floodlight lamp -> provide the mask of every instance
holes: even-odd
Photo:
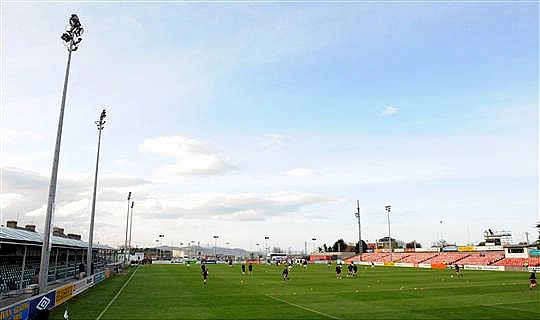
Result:
[[[130,200],[131,196],[131,192],[129,192],[128,195],[128,202]]]
[[[106,116],[106,110],[104,109],[101,114],[100,117],[100,121],[104,121],[103,120]]]
[[[76,14],[72,14],[70,19],[69,21],[71,26],[76,27],[80,27],[81,24],[80,23],[78,16]]]
[[[62,34],[61,39],[65,41],[66,42],[70,42],[72,39],[71,35],[68,33],[66,32]]]
[[[84,29],[82,27],[78,27],[80,28],[76,28],[76,29],[72,31],[74,32],[76,36],[80,36],[84,33]]]
[[[134,205],[134,201],[132,201],[131,207],[133,210]]]

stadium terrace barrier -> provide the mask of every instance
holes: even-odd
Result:
[[[418,268],[429,268],[429,269],[431,268],[431,264],[429,264],[419,263],[418,266]]]
[[[499,245],[496,245],[492,246],[476,246],[474,247],[474,251],[502,251],[504,250],[503,246]]]
[[[536,249],[530,249],[528,252],[530,257],[540,257],[540,250]]]
[[[56,289],[55,300],[55,305],[59,305],[70,299],[74,296],[73,291],[74,293],[74,282],[70,284]]]
[[[493,266],[475,265],[465,265],[464,268],[466,270],[474,270],[493,271],[504,271],[507,269],[503,266]]]
[[[471,252],[475,250],[475,246],[462,246],[458,247],[458,252]]]
[[[68,284],[50,291],[46,293],[31,297],[24,300],[8,306],[0,310],[0,320],[13,320],[17,319],[24,320],[32,319],[40,310],[50,310],[55,307],[60,305],[65,302],[88,289],[107,278],[107,273],[102,271],[84,279],[74,282]]]
[[[94,277],[87,277],[74,283],[74,295],[77,295],[85,291],[94,285]]]
[[[415,264],[413,263],[401,263],[397,262],[399,263],[395,263],[392,265],[399,267],[415,267]]]
[[[439,248],[417,248],[416,247],[415,252],[438,252],[440,251]]]

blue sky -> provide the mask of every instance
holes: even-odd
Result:
[[[2,222],[19,216],[20,223],[35,223],[42,230],[66,55],[59,37],[70,13],[77,12],[86,30],[80,50],[74,53],[69,84],[61,158],[55,223],[75,233],[87,235],[97,135],[93,122],[106,105],[109,119],[103,134],[95,239],[114,245],[122,243],[126,193],[132,190],[135,199],[134,242],[141,246],[153,245],[159,233],[171,244],[196,240],[206,244],[216,234],[233,246],[251,249],[269,234],[273,245],[300,250],[311,237],[328,244],[343,236],[349,242],[358,240],[353,213],[358,198],[362,206],[363,237],[371,242],[387,234],[384,205],[392,204],[392,235],[404,241],[416,240],[427,246],[439,237],[461,244],[481,241],[483,229],[510,229],[516,241],[523,241],[525,232],[538,236],[532,227],[538,217],[538,139],[539,37],[538,3],[398,4],[82,4],[7,4],[2,8],[3,61],[2,152]]]

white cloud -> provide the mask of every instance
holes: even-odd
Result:
[[[203,193],[191,194],[182,198],[172,198],[146,201],[142,204],[143,210],[147,215],[153,218],[172,219],[182,218],[187,219],[203,219],[201,218],[253,221],[269,220],[272,217],[293,214],[299,211],[301,207],[337,200],[333,198],[316,194],[292,191],[281,191],[270,193]]]
[[[0,131],[0,137],[6,141],[6,142],[11,141],[18,139],[30,138],[30,139],[42,141],[45,140],[43,136],[37,133],[30,131],[23,131],[7,130],[4,130]]]
[[[0,209],[3,209],[8,207],[14,205],[15,202],[20,201],[24,199],[24,196],[20,194],[14,193],[3,193],[5,194],[0,194]]]
[[[265,134],[263,135],[264,139],[262,143],[263,149],[267,152],[271,152],[269,153],[280,151],[285,147],[287,140],[291,140],[291,137],[285,135],[273,133],[274,134]]]
[[[394,115],[398,113],[398,109],[392,106],[386,106],[382,112],[381,111],[381,115],[386,116],[390,116]]]
[[[216,175],[222,174],[234,169],[234,166],[226,161],[223,157],[209,147],[196,140],[180,136],[173,136],[165,137],[161,136],[153,139],[147,139],[139,146],[139,150],[144,153],[156,153],[161,155],[172,156],[176,157],[176,163],[159,168],[157,174],[160,176],[193,176]]]
[[[91,212],[90,211],[90,201],[87,199],[81,199],[79,200],[67,203],[61,206],[56,208],[55,215],[59,217],[67,217],[82,213],[82,212],[87,213]]]
[[[287,175],[293,177],[311,177],[315,175],[315,173],[313,170],[306,168],[298,168],[294,169],[287,171]]]
[[[117,166],[122,166],[127,164],[128,162],[127,160],[119,159],[117,160],[116,160],[112,163]]]

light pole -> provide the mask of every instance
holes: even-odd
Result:
[[[269,250],[268,245],[269,236],[266,236],[264,237],[265,239],[266,244],[265,242],[266,250],[265,254],[266,252],[266,259],[268,258],[268,254]]]
[[[162,238],[164,238],[164,236],[165,235],[161,234],[159,236],[160,240],[159,238],[160,246],[160,262],[163,258],[162,252],[163,254],[162,245]]]
[[[125,236],[124,255],[124,265],[127,264],[127,256],[126,252],[128,244],[128,228],[129,220],[130,206],[131,192],[128,193],[127,202],[127,209],[126,228]]]
[[[82,40],[81,36],[83,32],[78,16],[76,14],[72,14],[69,20],[70,27],[62,34],[61,39],[65,41],[67,45],[68,54],[68,58],[65,75],[63,91],[56,140],[51,177],[50,181],[47,208],[44,228],[42,248],[39,275],[39,283],[40,293],[46,290],[48,279],[48,272],[51,242],[50,240],[51,234],[51,227],[53,211],[55,204],[57,177],[62,131],[68,80],[72,51],[78,50],[78,45]]]
[[[356,217],[358,221],[359,242],[359,247],[360,261],[362,260],[363,246],[362,240],[361,237],[361,222],[360,213],[359,200],[357,200],[357,211],[355,214]]]
[[[216,252],[217,240],[219,237],[220,236],[214,235],[213,237],[215,241],[214,248],[214,256],[217,262],[217,256]]]
[[[261,244],[257,243],[256,242],[257,252],[257,260],[260,261],[260,257],[259,246]]]
[[[92,207],[90,221],[89,236],[87,256],[87,274],[90,275],[94,272],[91,268],[92,259],[93,235],[94,226],[95,210],[96,201],[97,183],[98,171],[100,148],[101,134],[104,127],[106,114],[105,108],[101,113],[99,120],[95,122],[97,126],[98,132],[98,142],[96,162],[95,175],[93,194]]]
[[[391,206],[389,205],[385,206],[385,208],[387,212],[388,216],[388,240],[390,252],[390,261],[392,261],[392,250],[391,241],[390,224],[390,220],[389,215],[391,210]]]
[[[312,238],[313,244],[312,249],[314,253],[316,253],[315,246],[315,244],[316,238]]]
[[[133,213],[134,201],[132,201],[131,206],[130,224],[129,229],[129,243],[128,241],[129,254],[130,260],[131,258],[131,241],[132,229]]]
[[[157,251],[156,255],[158,256],[156,258],[160,256],[160,250],[158,247]],[[155,241],[157,246],[157,244],[158,244],[160,240],[156,239]]]

